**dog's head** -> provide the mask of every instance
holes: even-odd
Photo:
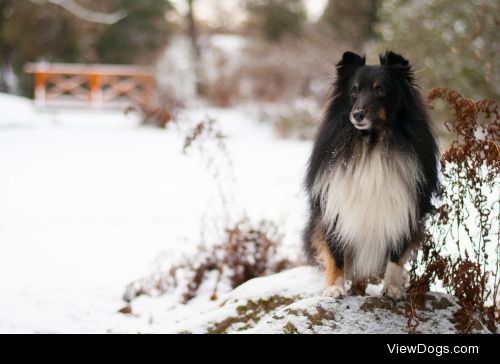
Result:
[[[342,59],[337,65],[338,76],[337,83],[337,91],[349,102],[349,119],[356,129],[366,131],[388,127],[394,122],[393,118],[400,102],[403,88],[413,84],[413,75],[409,61],[397,54],[389,51],[380,56],[380,65],[366,65],[364,57],[351,52],[344,53]]]

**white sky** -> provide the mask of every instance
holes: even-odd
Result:
[[[242,15],[238,6],[241,0],[196,0],[196,10],[199,18],[210,21],[216,20],[217,8],[222,9],[229,14],[231,14],[232,22],[242,18]],[[322,13],[326,5],[327,0],[304,0],[309,16],[313,20],[318,18]],[[186,0],[171,0],[171,1],[177,9],[183,13],[186,11]]]

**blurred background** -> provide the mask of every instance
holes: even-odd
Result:
[[[202,0],[150,0],[140,1],[114,0],[104,1],[82,0],[0,0],[0,91],[27,96],[33,96],[33,78],[24,72],[26,62],[125,64],[147,65],[155,69],[162,103],[182,104],[195,97],[201,97],[218,106],[229,106],[249,100],[277,103],[305,99],[320,103],[331,82],[334,64],[345,49],[366,53],[373,63],[378,53],[388,48],[396,50],[411,59],[425,90],[435,87],[450,87],[471,97],[497,98],[500,92],[498,69],[498,41],[499,2],[495,0],[364,0],[345,1],[325,0],[241,0],[236,1]]]
[[[335,76],[335,65],[346,49],[366,54],[368,63],[378,63],[378,54],[390,49],[410,59],[424,93],[435,87],[449,87],[472,99],[487,98],[498,100],[500,93],[499,52],[500,0],[106,0],[0,0],[0,332],[150,332],[159,317],[168,322],[164,312],[154,305],[135,309],[133,317],[117,314],[125,286],[133,280],[169,266],[176,256],[197,251],[199,245],[224,242],[226,232],[241,222],[271,221],[280,230],[266,237],[282,244],[276,256],[300,263],[300,235],[305,219],[306,205],[302,189],[303,174],[325,98]],[[433,118],[443,143],[447,142],[443,116]]]

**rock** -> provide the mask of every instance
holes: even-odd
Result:
[[[397,302],[379,295],[380,287],[376,286],[369,287],[367,296],[348,296],[340,300],[323,296],[324,287],[322,273],[312,267],[300,267],[276,275],[252,280],[244,284],[222,298],[219,304],[210,310],[201,314],[195,319],[178,323],[175,332],[212,333],[310,334],[357,333],[388,333],[395,334],[408,333],[405,301]],[[416,332],[445,334],[456,333],[453,316],[459,307],[453,297],[442,293],[430,293],[425,308],[417,311],[419,323]],[[477,328],[476,333],[489,333],[485,328]]]
[[[132,309],[131,305],[127,304],[127,305],[120,309],[118,312],[125,315],[131,315],[133,312],[132,313]]]

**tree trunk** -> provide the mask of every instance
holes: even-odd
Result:
[[[191,41],[194,63],[196,83],[196,91],[198,95],[203,95],[205,92],[205,86],[201,62],[201,51],[198,40],[198,25],[197,27],[194,5],[195,0],[187,0],[188,8],[187,18],[188,32],[189,37]]]
[[[10,57],[9,55],[4,53],[5,52],[1,52],[0,55],[0,92],[7,93],[14,91],[13,89],[13,85],[9,84],[9,74],[12,74],[12,65],[10,61]]]
[[[196,22],[194,7],[194,0],[187,0],[188,4],[187,23],[188,21],[188,31],[191,42],[195,56],[195,57],[199,58],[201,53],[198,42],[198,30]]]

